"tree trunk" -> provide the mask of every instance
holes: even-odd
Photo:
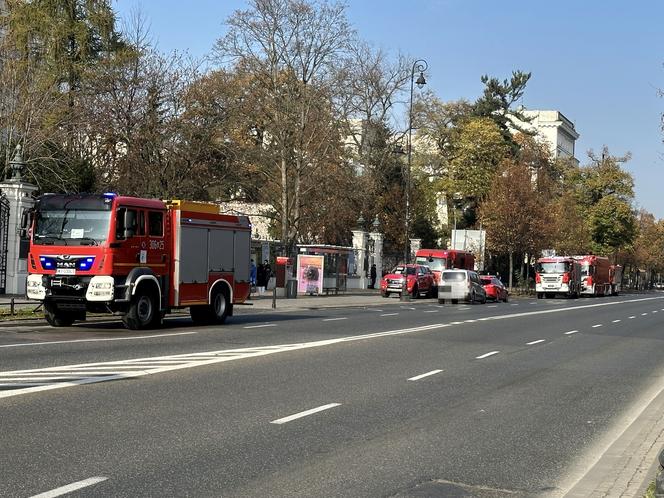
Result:
[[[510,292],[512,291],[513,283],[513,251],[510,251],[509,254],[509,280],[508,278],[509,284],[508,283]]]
[[[288,249],[290,246],[290,232],[288,212],[289,211],[288,200],[288,186],[287,163],[282,151],[282,155],[280,163],[281,181],[281,206],[282,210],[281,217],[281,234],[282,242]]]

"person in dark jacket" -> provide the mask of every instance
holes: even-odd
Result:
[[[370,283],[369,288],[374,289],[375,287],[377,276],[377,272],[376,265],[372,264],[370,271]]]

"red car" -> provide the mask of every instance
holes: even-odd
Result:
[[[501,301],[508,302],[508,290],[500,280],[498,277],[490,275],[480,275],[481,282],[485,290],[488,299],[492,299],[497,302]]]
[[[381,280],[381,295],[386,298],[392,293],[402,294],[404,283],[404,272],[406,275],[406,290],[414,299],[420,296],[435,297],[437,289],[435,283],[435,278],[433,273],[427,266],[415,264],[410,264],[406,265],[399,265],[390,273],[384,276]]]

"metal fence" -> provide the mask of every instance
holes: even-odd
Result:
[[[10,204],[8,200],[4,194],[0,194],[0,294],[6,293],[6,282],[8,258],[8,244],[9,226]]]

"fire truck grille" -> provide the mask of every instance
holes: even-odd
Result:
[[[558,282],[559,278],[557,276],[553,277],[549,276],[550,277],[545,276],[544,278],[543,276],[543,281],[549,283],[553,283]]]

